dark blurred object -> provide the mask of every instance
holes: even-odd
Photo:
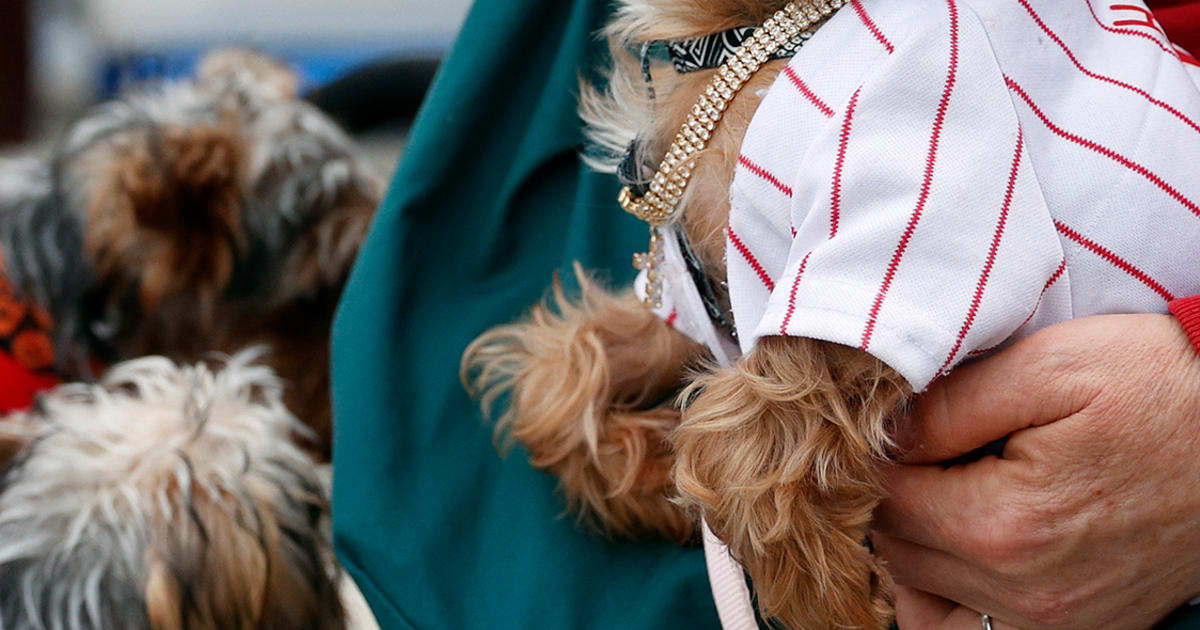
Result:
[[[390,59],[372,63],[351,72],[311,92],[306,98],[352,132],[360,132],[401,119],[413,117],[420,105],[438,67],[439,61],[431,59]]]
[[[0,5],[0,92],[3,96],[0,100],[0,143],[18,142],[24,139],[29,128],[30,78],[30,0],[1,0]]]
[[[309,101],[354,134],[381,126],[409,120],[414,116],[438,68],[442,54],[440,50],[398,53],[363,47],[356,49],[330,49],[275,46],[272,55],[285,60],[299,74],[302,92]],[[202,47],[153,52],[137,51],[111,55],[102,70],[101,93],[106,98],[114,97],[128,86],[144,82],[177,79],[190,76],[206,51]]]

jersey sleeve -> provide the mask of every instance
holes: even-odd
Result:
[[[1033,169],[1003,73],[990,46],[984,25],[960,2],[920,3],[940,15],[928,16],[865,79],[823,129],[794,172],[791,218],[796,233],[788,246],[787,264],[769,292],[768,304],[750,339],[773,335],[805,336],[861,348],[896,369],[918,391],[977,351],[1002,342],[1023,325],[1037,308],[1046,278],[1064,265],[1062,247]]]

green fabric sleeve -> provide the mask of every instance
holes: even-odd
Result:
[[[334,510],[335,538],[340,558],[359,583],[385,629],[714,628],[718,625],[700,550],[665,544],[610,542],[584,532],[566,516],[552,477],[532,469],[520,449],[502,460],[494,447],[491,432],[456,377],[460,355],[470,340],[490,326],[516,318],[544,294],[555,269],[568,270],[575,259],[623,284],[632,280],[631,253],[645,247],[645,227],[618,209],[614,179],[589,173],[577,156],[583,142],[576,113],[578,73],[597,64],[601,50],[595,33],[608,13],[599,0],[478,0],[416,121],[405,155],[349,283],[333,332],[336,425]]]

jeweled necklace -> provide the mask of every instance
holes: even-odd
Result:
[[[634,255],[634,267],[647,272],[645,303],[654,309],[662,306],[663,280],[659,267],[663,259],[663,227],[676,218],[676,210],[689,182],[695,166],[695,155],[704,149],[729,104],[749,79],[781,50],[793,51],[812,35],[813,30],[845,4],[847,0],[805,0],[788,4],[753,31],[739,34],[743,42],[736,49],[721,55],[725,60],[680,129],[643,196],[638,197],[630,186],[625,186],[619,193],[618,200],[623,209],[648,223],[650,227],[649,252]]]

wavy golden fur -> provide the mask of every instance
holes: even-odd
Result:
[[[891,579],[864,545],[872,512],[884,494],[876,468],[892,446],[888,430],[891,420],[911,392],[904,380],[873,357],[849,347],[802,338],[766,337],[735,367],[698,376],[684,395],[692,399],[675,439],[677,459],[673,474],[684,505],[702,508],[710,526],[742,562],[754,581],[761,611],[792,628],[885,628],[891,617]]]
[[[570,510],[614,536],[655,535],[685,543],[693,536],[694,520],[672,501],[670,434],[679,425],[680,413],[673,401],[686,376],[686,369],[704,353],[701,347],[670,327],[648,310],[629,291],[615,295],[602,290],[576,266],[581,293],[579,300],[569,300],[556,278],[551,300],[534,308],[525,321],[495,328],[475,340],[463,355],[462,378],[472,392],[480,396],[486,413],[504,393],[512,396],[508,409],[500,416],[496,429],[498,439],[519,441],[528,451],[533,465],[558,476]]]
[[[463,376],[488,407],[506,393],[511,401],[497,428],[528,447],[534,464],[559,476],[570,505],[615,535],[691,533],[678,519],[701,512],[752,577],[761,613],[785,628],[886,628],[892,619],[892,581],[865,544],[872,513],[885,494],[877,470],[891,450],[890,423],[913,393],[902,376],[858,349],[802,338],[766,337],[733,367],[688,370],[702,352],[638,305],[630,293],[606,294],[580,276],[584,289],[580,302],[569,302],[555,285],[556,314],[539,305],[525,322],[498,327],[478,338],[463,356]],[[758,23],[785,4],[778,0],[624,0],[606,31],[614,61],[605,90],[584,85],[580,109],[594,148],[587,161],[598,169],[613,172],[625,148],[637,137],[646,163],[656,164],[713,72],[678,75],[661,62],[652,68],[655,97],[650,100],[635,52],[644,42],[695,36]],[[717,287],[723,286],[728,194],[742,139],[757,106],[785,62],[769,62],[742,89],[699,158],[692,182],[681,203],[681,224]],[[686,376],[690,381],[675,405],[643,408]],[[670,479],[644,474],[671,465]]]

